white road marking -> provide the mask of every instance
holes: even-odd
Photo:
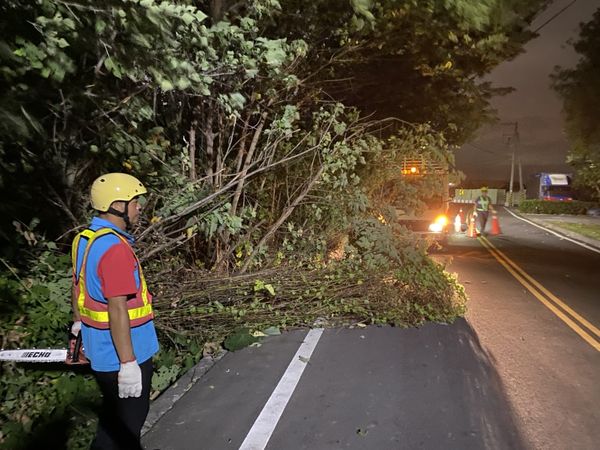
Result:
[[[600,254],[600,250],[594,247],[578,241],[570,238],[564,235],[542,226],[522,217],[521,217],[509,210],[509,209],[505,208],[505,210],[518,219],[528,223],[560,238],[571,242],[585,248]]]
[[[257,418],[239,449],[242,450],[263,450],[266,446],[288,402],[291,397],[302,374],[323,332],[323,328],[317,328],[309,331],[287,368],[281,379]]]

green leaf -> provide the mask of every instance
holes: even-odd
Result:
[[[160,367],[157,371],[155,371],[152,377],[152,388],[155,390],[161,391],[165,389],[177,379],[180,369],[180,365],[174,364],[170,366],[164,366]]]
[[[118,63],[111,57],[110,56],[105,59],[104,64],[105,68],[112,73],[120,78],[121,77],[116,74],[119,73],[120,75],[120,71],[118,67]]]
[[[246,69],[245,71],[246,77],[250,79],[255,78],[259,71],[258,69]]]
[[[246,100],[244,96],[240,93],[238,92],[234,92],[236,93],[231,93],[229,96],[230,103],[233,109],[240,110],[244,107]]]
[[[375,21],[375,17],[370,10],[372,7],[372,0],[351,0],[351,4],[353,8],[356,13],[361,15],[370,21]]]
[[[76,29],[75,21],[70,18],[67,18],[63,19],[62,23],[67,29],[74,30]]]
[[[100,19],[96,19],[95,26],[95,30],[97,34],[102,34],[105,29],[107,24],[106,23],[104,20]]]
[[[174,88],[173,84],[168,80],[164,79],[160,81],[160,88],[164,91],[169,91],[174,89]]]
[[[269,292],[271,296],[275,296],[275,291],[272,285],[270,284],[265,284],[263,288]]]
[[[245,328],[240,328],[226,338],[224,342],[224,346],[227,350],[232,351],[236,351],[246,347],[250,345],[255,342],[258,342],[261,338],[252,336],[249,330]]]
[[[187,26],[188,25],[189,25],[196,20],[196,17],[192,14],[188,12],[185,12],[181,17],[181,18]]]
[[[273,326],[263,330],[264,335],[270,336],[281,335],[281,332],[279,328],[274,326]]]
[[[205,20],[208,16],[206,14],[199,10],[196,10],[195,15],[197,21],[201,22]]]
[[[180,90],[184,90],[191,86],[191,83],[189,79],[185,77],[182,77],[177,80],[177,88]]]
[[[284,48],[285,40],[281,39],[276,40],[263,40],[263,47],[267,50],[265,54],[266,63],[271,66],[277,67],[282,65],[288,57]]]

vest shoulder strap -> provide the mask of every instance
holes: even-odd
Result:
[[[127,242],[118,232],[107,227],[108,228],[102,228],[95,231],[88,229],[84,230],[75,237],[72,247],[72,258],[73,272],[78,280],[80,273],[84,268],[90,250],[93,243],[99,238],[108,234],[112,234],[119,238],[122,242]],[[84,253],[82,264],[78,272],[76,266],[79,245],[82,237],[85,237],[88,241]]]
[[[76,271],[76,266],[79,247],[80,242],[82,237],[83,237],[89,240],[94,236],[95,232],[90,229],[85,229],[77,234],[73,240],[71,248],[71,256],[73,272],[74,274]]]

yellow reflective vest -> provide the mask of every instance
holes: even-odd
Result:
[[[102,228],[96,231],[87,229],[78,234],[74,239],[71,252],[72,260],[74,289],[82,322],[89,326],[100,329],[109,329],[109,321],[108,305],[106,301],[100,301],[92,297],[86,288],[86,265],[89,253],[93,243],[99,238],[108,234],[112,234],[120,239],[131,251],[137,263],[139,274],[139,288],[134,297],[127,300],[128,312],[131,327],[139,326],[152,320],[154,316],[152,306],[152,297],[148,290],[140,262],[134,252],[126,238],[114,230],[107,228]],[[87,239],[87,243],[81,266],[77,271],[77,257],[82,237]]]

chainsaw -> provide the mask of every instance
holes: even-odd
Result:
[[[69,340],[69,349],[30,349],[4,350],[0,351],[0,361],[9,361],[31,363],[64,363],[68,365],[77,365],[88,364],[89,362],[85,356],[82,344],[81,332],[76,336],[70,335]]]

